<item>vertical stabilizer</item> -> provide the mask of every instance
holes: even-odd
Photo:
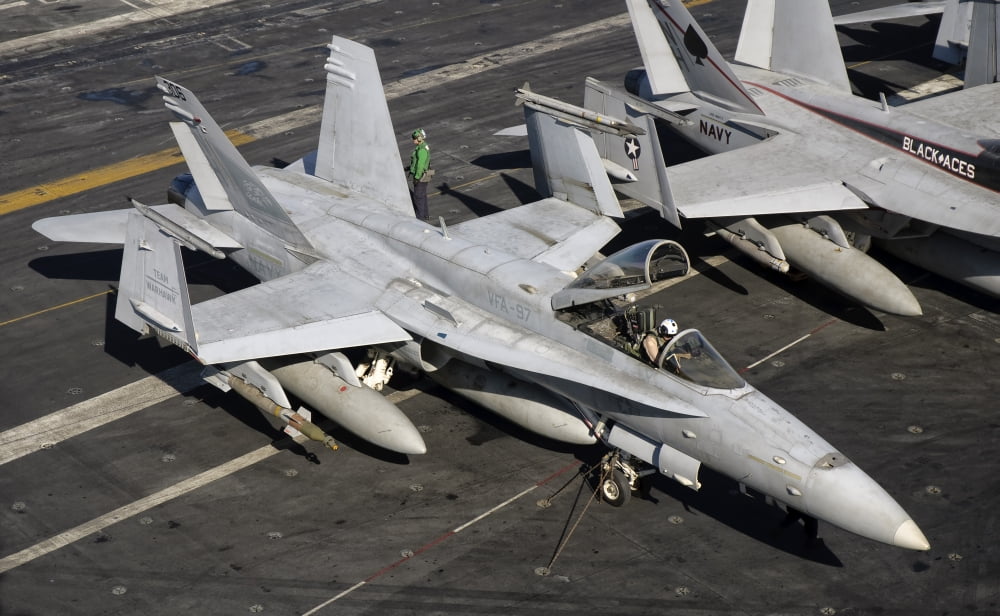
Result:
[[[196,337],[193,324],[187,283],[178,242],[137,210],[128,214],[121,277],[115,313],[115,318],[140,333],[153,332],[172,343],[192,353],[196,352]]]
[[[524,110],[533,165],[536,190],[544,196],[552,196],[569,202],[599,214],[622,218],[623,213],[594,142],[586,131],[577,126],[526,105]]]
[[[659,97],[689,91],[689,88],[671,48],[660,29],[659,23],[646,0],[627,0],[627,5],[636,40],[640,50],[650,87],[652,96]]]
[[[327,85],[315,169],[316,176],[358,192],[401,212],[412,214],[409,192],[400,157],[399,151],[373,50],[356,42],[335,36],[329,46],[330,54],[325,65]]]
[[[631,107],[622,99],[624,95],[588,77],[585,84],[584,107],[612,117],[625,119],[646,130],[640,134],[618,135],[593,131],[593,138],[600,156],[633,172],[636,181],[619,183],[614,186],[617,191],[650,206],[658,208],[665,219],[679,228],[681,224],[667,181],[667,171],[653,116]]]
[[[965,60],[969,44],[969,36],[972,25],[972,12],[974,4],[972,0],[946,0],[937,34],[933,57],[957,66]]]
[[[734,111],[761,114],[761,111],[720,53],[698,25],[680,0],[648,0],[648,6],[659,24],[661,34],[667,42],[691,92],[704,100]],[[637,11],[631,16],[635,20],[641,20],[648,12]],[[635,28],[637,33],[648,28],[640,23]],[[647,76],[651,75],[651,67],[647,65]]]
[[[206,202],[206,207],[211,210],[233,209],[259,226],[294,247],[302,249],[309,247],[309,243],[257,176],[229,139],[190,90],[158,76],[157,85],[162,92],[166,107],[182,121],[170,124],[185,159]]]
[[[781,73],[797,76],[828,85],[850,94],[851,89],[828,0],[749,0],[735,57],[738,62]]]
[[[970,25],[968,49],[964,79],[964,87],[968,88],[998,81],[998,55],[1000,51],[998,44],[1000,37],[1000,21],[997,8],[997,0],[982,0],[974,3]]]

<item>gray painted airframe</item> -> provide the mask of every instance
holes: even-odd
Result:
[[[610,217],[622,211],[588,132],[529,108],[528,127],[551,173],[544,179],[548,198],[459,224],[431,226],[414,218],[373,50],[335,36],[325,65],[327,88],[318,151],[283,169],[250,167],[189,89],[161,77],[156,80],[174,120],[170,125],[192,172],[172,184],[170,204],[39,220],[33,227],[52,239],[122,244],[125,251],[115,317],[139,332],[153,333],[187,350],[205,365],[205,380],[225,390],[232,390],[311,439],[336,446],[304,408],[294,410],[288,393],[353,433],[384,448],[405,454],[426,453],[420,433],[400,410],[378,392],[398,360],[424,371],[430,378],[536,433],[568,443],[604,442],[618,454],[601,486],[606,498],[626,497],[641,472],[654,469],[693,489],[700,488],[699,469],[703,462],[755,491],[865,537],[908,549],[929,550],[927,539],[896,501],[848,458],[735,372],[696,329],[685,330],[663,349],[654,366],[635,357],[634,311],[624,297],[688,270],[687,254],[676,243],[651,239],[602,259],[597,252],[620,230]],[[180,246],[237,262],[262,283],[194,305],[190,304]],[[600,330],[617,327],[619,335],[599,336]]]
[[[660,141],[636,135],[627,140],[605,135],[596,137],[602,156],[632,169],[638,180],[617,184],[616,189],[661,210],[664,218],[679,226],[681,218],[705,218],[719,235],[762,264],[786,272],[790,264],[855,301],[892,314],[917,315],[922,311],[914,296],[898,278],[866,253],[872,241],[900,258],[995,297],[1000,297],[1000,126],[995,102],[1000,84],[990,83],[896,107],[852,95],[828,3],[824,0],[749,0],[734,63],[726,62],[680,1],[626,0],[645,67],[628,73],[624,90],[588,78],[584,107],[633,122],[646,113],[711,156],[671,166],[664,178],[657,161]]]
[[[969,88],[998,81],[998,70],[1000,66],[1000,48],[997,44],[1000,33],[1000,14],[997,0],[929,0],[921,2],[913,2],[834,17],[834,24],[841,25],[890,20],[921,15],[942,14],[932,55],[936,59],[956,65],[964,64],[963,88]]]

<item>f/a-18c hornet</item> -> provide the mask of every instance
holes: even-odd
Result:
[[[624,501],[642,473],[654,469],[696,490],[703,462],[758,492],[862,536],[908,549],[929,550],[925,536],[899,504],[846,456],[744,380],[695,328],[679,332],[651,364],[637,358],[634,308],[626,297],[662,279],[687,273],[689,263],[683,248],[671,241],[647,240],[604,258],[597,252],[619,232],[621,209],[591,137],[580,128],[528,109],[528,123],[548,164],[548,198],[452,226],[428,224],[414,218],[392,125],[372,49],[334,36],[325,66],[327,86],[318,151],[282,169],[250,167],[188,88],[163,78],[156,79],[166,105],[177,119],[170,124],[192,174],[175,179],[168,204],[39,220],[33,227],[51,239],[121,243],[125,250],[115,317],[139,332],[151,332],[185,349],[204,364],[207,382],[242,395],[311,439],[336,445],[302,407],[294,410],[288,394],[371,443],[404,454],[425,454],[425,443],[408,418],[379,392],[389,368],[401,360],[437,382],[540,435],[575,444],[606,443],[611,451],[601,489],[611,501]],[[180,246],[236,261],[262,283],[191,306]]]
[[[997,44],[1000,36],[1000,14],[997,0],[926,0],[921,2],[912,2],[833,17],[835,25],[845,25],[866,22],[891,20],[922,15],[941,14],[939,25],[932,56],[936,59],[956,65],[964,64],[964,89],[998,81],[1000,65],[1000,48]]]
[[[733,65],[725,61],[680,0],[626,0],[645,67],[628,72],[624,90],[588,78],[584,108],[628,120],[650,113],[664,129],[662,139],[671,129],[710,155],[660,170],[661,145],[656,138],[598,136],[602,156],[633,171],[637,181],[617,184],[616,189],[661,210],[664,218],[679,226],[681,217],[705,219],[718,234],[762,264],[786,273],[791,265],[846,296],[875,309],[902,315],[920,315],[921,307],[906,285],[866,252],[873,241],[893,255],[992,296],[1000,297],[1000,115],[995,106],[1000,84],[991,83],[895,107],[853,95],[827,0],[749,0]]]

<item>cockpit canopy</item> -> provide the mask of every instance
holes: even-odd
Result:
[[[592,267],[552,297],[552,307],[556,310],[584,304],[647,289],[656,281],[687,275],[689,268],[689,258],[681,245],[673,241],[653,239],[641,242],[619,251]]]
[[[738,389],[744,387],[746,382],[696,329],[688,329],[677,334],[659,352],[656,363],[657,367],[701,386],[719,389]]]

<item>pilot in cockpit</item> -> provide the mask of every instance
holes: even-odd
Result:
[[[646,333],[642,341],[642,347],[647,359],[652,365],[656,366],[660,350],[666,346],[679,331],[676,321],[668,318],[663,320],[655,331],[651,330]]]

